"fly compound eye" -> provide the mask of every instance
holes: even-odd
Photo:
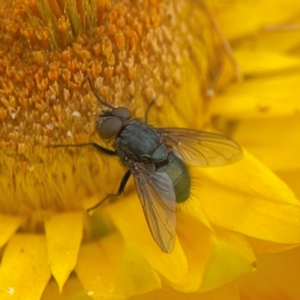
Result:
[[[105,141],[109,140],[115,136],[117,134],[118,134],[121,129],[123,125],[123,123],[121,119],[117,117],[112,117],[105,119],[98,127],[97,125],[98,133],[101,139]]]
[[[125,119],[129,119],[131,117],[131,113],[127,108],[123,107],[119,107],[115,108],[110,112],[114,115]]]

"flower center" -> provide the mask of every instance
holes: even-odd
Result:
[[[0,201],[0,210],[18,212],[23,205],[32,209],[50,208],[62,210],[81,206],[82,199],[98,191],[104,186],[109,188],[104,194],[116,188],[115,173],[110,166],[111,162],[89,149],[68,150],[48,148],[52,144],[73,144],[98,139],[94,136],[96,118],[101,108],[91,91],[86,78],[90,77],[101,97],[113,105],[129,107],[136,115],[142,117],[149,102],[155,99],[160,111],[155,116],[157,122],[175,126],[174,121],[182,126],[184,119],[194,126],[204,121],[198,118],[202,111],[201,95],[208,89],[208,59],[213,60],[213,45],[209,43],[212,36],[205,14],[194,2],[188,3],[183,0],[157,1],[95,1],[15,0],[1,10],[0,31],[0,90],[0,116],[1,126],[0,149],[0,170],[3,175],[0,187],[6,193]],[[197,118],[192,118],[196,110]]]

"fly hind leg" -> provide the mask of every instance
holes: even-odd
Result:
[[[108,199],[112,197],[116,197],[121,195],[123,192],[130,176],[131,174],[130,170],[128,170],[123,177],[120,183],[119,188],[117,192],[118,193],[112,193],[108,194],[99,202],[95,205],[88,209],[87,210],[88,213],[90,213],[100,206],[103,203]]]

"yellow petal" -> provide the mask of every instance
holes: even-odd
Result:
[[[164,253],[154,241],[146,222],[138,196],[134,193],[131,198],[123,196],[122,199],[118,199],[114,204],[106,208],[105,211],[110,217],[117,228],[121,233],[125,240],[133,244],[139,252],[144,256],[151,266],[161,274],[165,278],[174,284],[181,285],[186,279],[188,266],[184,252],[177,238],[176,241],[174,250],[171,255]]]
[[[177,226],[178,238],[182,247],[185,251],[189,267],[187,279],[181,285],[169,283],[169,285],[176,289],[184,292],[205,291],[211,290],[219,287],[237,278],[246,272],[253,269],[253,264],[256,259],[247,241],[242,236],[219,230],[216,234],[209,230],[197,220],[186,214],[179,211],[176,216],[177,220]]]
[[[288,22],[294,17],[296,17],[300,7],[299,1],[289,0],[285,1],[277,0],[273,1],[269,0],[263,1],[249,0],[237,1],[206,1],[208,6],[215,9],[215,16],[226,37],[232,39],[241,37],[259,30],[266,24],[278,24]]]
[[[51,270],[54,277],[58,283],[60,290],[62,290],[62,288],[76,264],[79,249],[82,238],[83,226],[83,217],[82,212],[76,212],[72,213],[54,214],[45,222],[45,228],[47,239],[48,259]]]
[[[205,273],[206,266],[210,258],[212,250],[212,246],[211,241],[212,231],[208,230],[207,228],[196,219],[185,213],[179,211],[176,215],[177,223],[177,236],[184,251],[186,256],[187,261],[189,266],[187,278],[179,284],[172,284],[172,282],[169,283],[172,287],[183,292],[191,292],[199,290],[202,283],[203,277]]]
[[[276,52],[284,52],[289,53],[293,56],[293,51],[299,47],[300,40],[299,31],[299,24],[290,24],[290,20],[285,24],[274,25],[270,24],[265,26],[265,30],[258,35],[255,40],[255,45],[254,47],[256,51],[266,51],[275,53]]]
[[[270,53],[271,56],[275,55],[285,55],[283,54],[289,55],[291,59],[297,56],[293,55],[293,50],[298,47],[300,42],[299,29],[299,25],[287,24],[271,25],[273,24],[265,24],[264,28],[253,39],[253,36],[248,36],[244,37],[240,40],[234,46],[234,50],[238,49],[242,51],[249,51],[255,53]],[[269,61],[268,57],[266,61]],[[277,63],[274,61],[275,65]]]
[[[156,272],[151,267],[140,254],[129,245],[124,245],[120,234],[113,234],[104,238],[97,242],[86,244],[81,248],[76,269],[77,274],[88,295],[96,299],[102,298],[105,299],[126,299],[133,295],[149,292],[154,289],[160,288],[160,279]]]
[[[296,195],[299,199],[300,197],[300,187],[299,182],[300,174],[300,170],[299,168],[293,170],[276,172],[276,173],[280,178],[286,182]]]
[[[18,234],[13,236],[8,243],[3,255],[0,271],[0,299],[11,299],[34,300],[39,300],[51,276],[51,273],[47,261],[46,238],[40,235]]]
[[[91,300],[91,299],[86,293],[79,281],[75,276],[71,276],[66,283],[63,288],[62,292],[59,291],[59,288],[57,282],[53,280],[50,280],[45,290],[41,299],[42,300]]]
[[[252,274],[250,273],[239,281],[240,287],[241,299],[254,300],[276,299],[281,300],[296,300],[300,299],[300,290],[299,286],[300,270],[300,248],[299,248],[275,254],[261,255],[258,256],[258,267],[256,272]]]
[[[300,96],[300,91],[299,87],[300,83],[300,77],[299,72],[293,74],[282,76],[275,76],[271,78],[261,78],[233,85],[226,90],[223,94],[213,99],[210,106],[210,113],[214,116],[220,116],[233,119],[254,118],[267,118],[287,115],[290,116],[295,114],[300,111],[300,101],[298,100]]]
[[[132,295],[141,294],[155,290],[161,288],[161,279],[157,273],[141,255],[137,252],[135,248],[127,244],[122,254],[121,267],[119,271],[117,283],[116,287],[116,294],[124,295],[126,299],[132,296]]]
[[[201,181],[197,180],[199,176],[199,175],[196,168],[190,168],[189,170],[192,180],[192,184],[190,194],[190,196],[187,201],[183,202],[184,203],[177,204],[177,210],[182,212],[196,219],[209,229],[212,233],[214,231],[207,216],[205,212],[205,210],[202,204],[199,200],[199,196],[197,195],[201,195],[201,185],[202,185]]]
[[[116,234],[101,239],[100,241],[96,241],[91,243],[85,244],[80,248],[77,264],[75,270],[76,274],[88,295],[105,299],[112,299],[115,295],[115,286],[118,274],[122,252],[124,246],[121,237]]]
[[[236,283],[230,283],[206,293],[200,294],[196,294],[194,299],[201,300],[240,300],[239,291],[238,287]]]
[[[258,161],[245,151],[244,159],[240,162],[226,167],[202,169],[198,172],[202,180],[202,192],[199,201],[201,201],[211,222],[219,226],[251,236],[259,239],[281,243],[286,243],[293,244],[300,243],[300,206],[298,201],[289,187]]]
[[[244,146],[265,164],[273,170],[284,171],[292,170],[300,167],[300,133],[299,135],[300,127],[300,118],[295,114],[294,116],[287,116],[264,119],[254,119],[244,120],[239,123],[234,133],[234,139]]]
[[[218,235],[214,236],[212,235],[211,243],[213,244],[211,256],[205,270],[206,271],[200,291],[207,291],[212,290],[237,279],[237,278],[243,274],[253,271],[256,266],[256,259],[247,241],[240,235],[231,233],[227,231],[218,230]]]
[[[252,249],[254,253],[258,254],[265,253],[277,253],[277,252],[289,250],[295,248],[295,244],[286,244],[270,242],[265,240],[261,240],[249,237],[247,237],[247,240],[251,246]]]
[[[239,291],[237,284],[228,284],[222,287],[206,293],[185,293],[179,292],[167,286],[167,285],[163,286],[162,290],[152,292],[144,295],[131,298],[131,300],[164,300],[168,299],[177,300],[240,300]]]
[[[16,231],[20,226],[24,220],[23,218],[15,216],[4,214],[0,214],[0,247],[4,247],[3,246],[8,240]]]
[[[249,49],[240,49],[234,51],[234,55],[236,59],[238,64],[243,72],[244,75],[261,75],[263,74],[284,71],[291,69],[296,68],[300,66],[300,60],[299,58],[279,53],[275,53],[273,50],[254,51],[248,48]]]

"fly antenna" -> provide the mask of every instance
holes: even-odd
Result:
[[[87,77],[87,81],[88,80],[92,91],[95,96],[100,103],[105,106],[111,108],[109,109],[113,109],[116,108],[112,105],[108,103],[102,99],[101,98],[96,91],[91,81],[90,77]]]

